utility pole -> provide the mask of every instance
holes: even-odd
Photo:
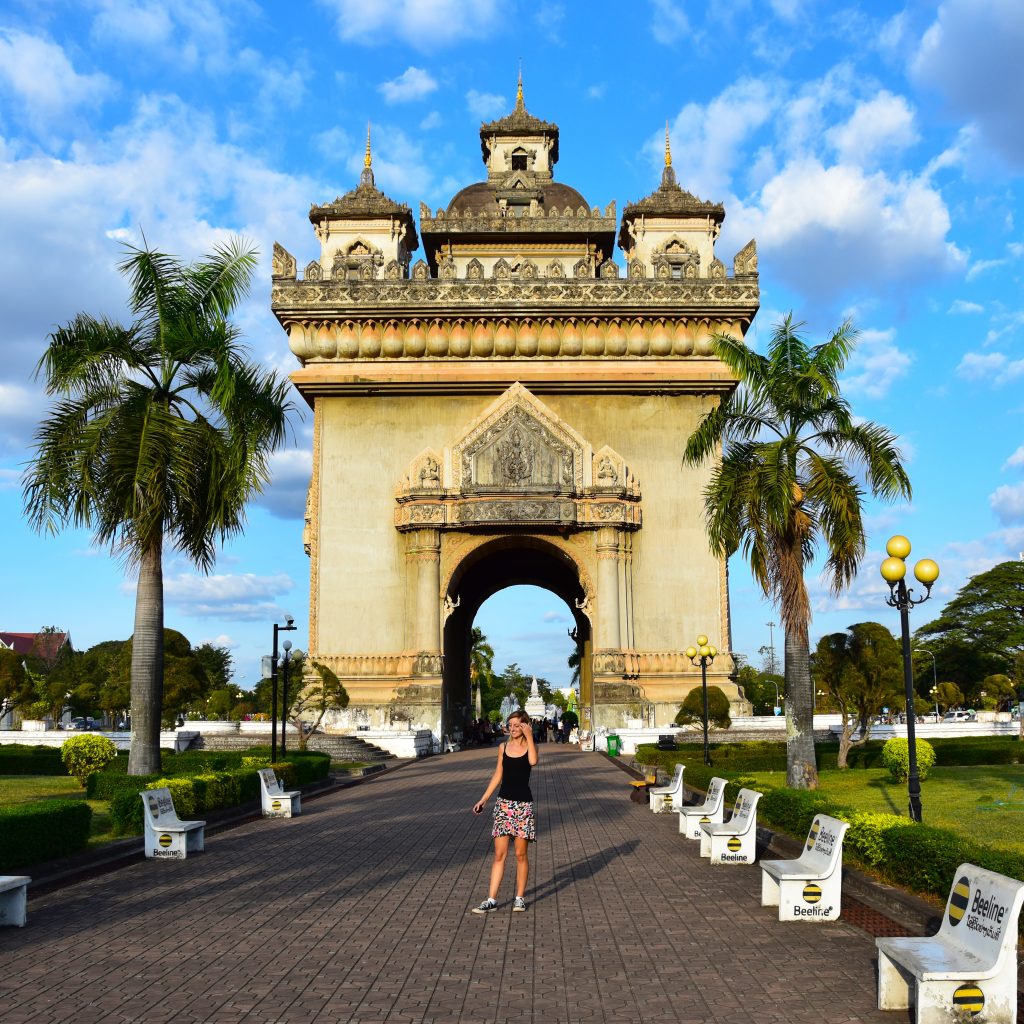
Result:
[[[776,625],[773,621],[768,621],[767,625],[770,631],[769,656],[769,673],[773,675],[777,675],[775,650],[774,645],[774,636],[773,632]]]

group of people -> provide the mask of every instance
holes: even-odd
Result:
[[[535,743],[553,742],[574,743],[578,742],[578,731],[572,719],[553,719],[537,719],[530,722],[532,737]],[[466,748],[489,746],[496,742],[504,742],[509,734],[508,728],[500,723],[493,723],[485,717],[478,719],[473,719],[466,727],[463,738],[463,744]]]

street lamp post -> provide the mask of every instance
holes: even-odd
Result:
[[[271,760],[273,764],[277,762],[277,733],[278,659],[279,655],[278,640],[280,632],[295,631],[294,619],[291,615],[285,615],[286,624],[282,626],[277,623],[273,623],[273,639],[271,660],[272,708],[271,713],[272,735],[272,751]]]
[[[938,688],[936,684],[929,691],[935,706],[936,723],[938,723],[940,718],[939,712],[938,693]]]
[[[291,640],[285,640],[282,645],[284,652],[282,659],[283,678],[282,683],[281,750],[282,759],[286,754],[286,733],[288,717],[288,691],[290,660],[290,653],[292,646]]]
[[[922,821],[920,779],[917,764],[913,677],[909,622],[909,609],[930,599],[932,586],[939,575],[939,566],[931,559],[918,560],[914,568],[914,576],[925,588],[925,596],[913,598],[913,589],[906,586],[905,578],[907,568],[905,560],[910,555],[911,543],[906,537],[898,535],[890,538],[886,546],[887,557],[881,564],[880,571],[891,591],[886,603],[900,611],[906,709],[906,719],[909,763],[908,782],[909,813],[912,820]]]
[[[707,666],[713,662],[718,650],[708,643],[708,637],[700,634],[697,638],[697,646],[688,647],[685,653],[693,665],[700,665],[702,676],[703,715],[703,739],[704,765],[711,766],[711,761],[709,747],[709,714],[707,680]]]

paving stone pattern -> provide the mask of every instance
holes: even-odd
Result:
[[[602,757],[546,743],[533,779],[540,832],[532,856],[528,913],[511,914],[514,859],[510,856],[498,911],[483,918],[468,911],[485,897],[491,850],[489,813],[476,818],[469,809],[483,791],[497,753],[492,749],[434,757],[307,804],[296,820],[256,821],[208,838],[206,852],[183,862],[143,862],[30,901],[28,927],[0,929],[0,1018],[3,1024],[217,1022],[221,1024],[288,1022],[566,1022],[643,1021],[647,1024],[885,1021],[904,1024],[908,1015],[875,1010],[874,941],[852,924],[783,924],[759,905],[760,871],[748,866],[710,867],[678,833],[676,815],[657,815],[629,800],[628,778]]]

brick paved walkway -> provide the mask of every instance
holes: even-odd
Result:
[[[183,862],[143,862],[30,902],[27,928],[0,930],[0,1019],[5,1024],[215,1022],[531,1022],[782,1022],[907,1021],[907,1014],[876,1011],[872,940],[851,925],[782,924],[759,904],[760,871],[749,867],[710,867],[678,833],[676,815],[655,815],[628,800],[626,776],[602,758],[551,744],[540,746],[541,764],[533,776],[539,823],[527,913],[511,915],[512,857],[499,911],[483,919],[468,912],[485,894],[490,859],[489,816],[474,817],[469,808],[484,789],[496,752],[476,751],[436,757],[313,802],[293,821],[253,822],[208,839],[206,853]]]

